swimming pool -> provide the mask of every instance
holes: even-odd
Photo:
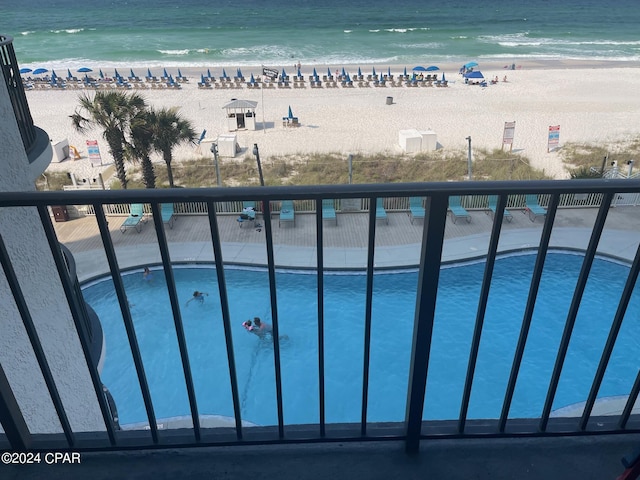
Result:
[[[458,416],[485,262],[474,262],[444,268],[441,273],[423,419],[452,419]],[[418,272],[414,271],[375,274],[374,283],[368,421],[404,421]],[[499,418],[524,311],[535,258],[535,254],[505,256],[496,260],[469,408],[469,418]],[[366,278],[363,274],[346,273],[325,275],[325,380],[326,422],[360,422],[362,391]],[[174,270],[200,414],[233,415],[229,373],[215,269],[178,267]],[[316,275],[290,271],[277,273],[278,306],[280,334],[290,337],[281,343],[284,420],[287,424],[318,423],[318,369]],[[226,274],[239,390],[243,419],[262,425],[277,424],[273,344],[243,330],[242,321],[257,316],[270,321],[269,279],[266,270],[226,268]],[[545,265],[536,306],[509,417],[538,417],[542,409],[561,336],[583,257],[574,254],[550,253]],[[153,281],[144,281],[140,270],[123,277],[157,418],[190,414],[171,309],[162,271],[155,271]],[[596,259],[584,294],[553,408],[586,400],[630,267],[603,259]],[[92,283],[83,290],[85,298],[102,320],[106,342],[106,358],[101,378],[116,400],[121,424],[146,421],[146,414],[111,279]],[[640,364],[637,354],[640,341],[640,301],[636,287],[598,396],[628,394]],[[185,305],[195,290],[209,293],[204,302]]]

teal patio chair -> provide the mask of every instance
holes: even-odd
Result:
[[[134,227],[139,234],[141,231],[143,219],[146,223],[146,219],[143,218],[145,214],[143,204],[130,204],[130,215],[123,223],[120,227],[120,230],[123,234],[127,230]]]
[[[471,222],[471,217],[467,210],[461,205],[461,196],[449,196],[449,209],[451,213],[451,217],[454,224],[456,223],[458,218],[464,218],[467,220],[467,224]]]
[[[169,226],[171,230],[175,221],[174,210],[174,206],[173,202],[168,204],[161,204],[161,214],[162,220],[164,224]]]
[[[336,213],[334,205],[334,199],[322,199],[322,215],[323,221],[327,223],[331,223],[337,226],[337,220]]]
[[[425,215],[425,209],[423,206],[423,201],[422,197],[410,197],[409,202],[410,212],[409,210],[410,220],[413,225],[415,220],[419,220],[424,221]]]
[[[497,205],[497,195],[488,195],[488,212],[493,219],[495,216]],[[510,223],[513,219],[512,215],[505,207],[503,216],[503,220],[506,219]]]
[[[291,225],[295,227],[295,216],[294,205],[292,200],[283,200],[281,203],[281,207],[279,215],[279,227],[282,227],[282,225]]]
[[[528,214],[530,220],[534,223],[538,216],[546,217],[547,210],[539,204],[537,194],[527,194],[526,197],[525,209],[524,212]]]
[[[384,223],[388,224],[388,218],[387,213],[384,207],[384,199],[382,198],[377,198],[376,203],[376,221],[380,220],[386,222]]]

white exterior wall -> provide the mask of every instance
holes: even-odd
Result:
[[[77,334],[38,214],[36,208],[2,208],[0,212],[0,232],[7,248],[63,403],[73,431],[103,431],[105,428]],[[0,361],[31,433],[62,432],[60,424],[8,284],[4,271],[0,267]],[[0,143],[0,191],[31,191],[35,189],[30,177],[28,161],[17,126],[5,83],[0,81]]]

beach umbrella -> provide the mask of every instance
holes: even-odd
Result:
[[[23,74],[32,72],[32,69],[28,68],[21,68],[19,71],[20,74]]]
[[[427,66],[426,71],[438,71],[439,69],[439,67],[435,66],[434,67],[433,65],[428,67]]]
[[[347,82],[351,82],[351,79],[348,73],[346,75],[346,80]]]
[[[178,78],[182,78],[181,70],[178,68]]]
[[[84,78],[85,79],[83,79],[86,84],[90,84],[90,80],[87,74],[86,73]]]
[[[298,69],[297,72],[297,76],[300,77],[302,76],[301,73],[300,69]]]
[[[407,75],[407,71],[405,66],[404,69],[403,76],[406,77]]]
[[[101,79],[104,79],[105,78],[104,74],[100,68],[99,73],[99,75]]]
[[[68,69],[68,73],[67,77],[68,79],[72,79],[73,75],[71,74],[70,69]]]
[[[346,77],[346,73],[344,67],[342,69],[342,77]]]
[[[425,67],[421,66],[417,66],[413,68],[412,71],[417,72],[415,71],[422,72],[427,71]]]
[[[327,75],[330,79],[332,76],[331,70],[328,66]]]
[[[85,73],[92,72],[92,69],[87,67],[82,67],[77,70],[80,73]]]
[[[288,113],[288,118],[293,118],[293,114],[292,111],[291,106],[289,106]]]
[[[226,79],[227,77],[227,75],[225,70],[223,67],[223,72],[222,77]]]
[[[210,70],[211,69],[207,69],[207,76],[210,80],[212,78]]]
[[[447,81],[445,79],[445,74],[443,71],[442,78],[442,82],[443,82]]]
[[[118,79],[122,78],[120,77],[122,76],[118,73],[117,69],[114,69],[115,78]]]
[[[147,73],[147,78],[152,78],[152,74],[151,73],[150,68],[148,68]]]
[[[57,76],[54,70],[52,70],[52,79],[56,79],[57,77]]]
[[[390,67],[388,67],[388,72],[387,74],[390,79],[392,75],[391,72]]]
[[[239,78],[243,78],[243,76],[240,68],[238,68],[237,71],[237,77]]]
[[[201,83],[203,84],[205,83],[205,79],[204,74],[201,74]]]
[[[130,76],[131,78],[135,78],[136,76],[132,68],[130,70]]]
[[[166,79],[167,77],[168,79],[169,75],[165,67],[163,70],[163,75]]]
[[[255,83],[255,81],[253,73],[252,72],[250,78],[250,82],[251,84]]]
[[[465,68],[470,68],[478,66],[478,63],[474,62],[469,62],[464,65]]]
[[[49,72],[48,71],[48,70],[44,68],[38,68],[34,70],[33,73],[37,75],[41,74]]]
[[[359,66],[358,68],[358,75],[359,77],[362,76],[361,70]]]
[[[316,78],[318,77],[317,72],[315,67],[314,66],[313,73],[313,77],[317,77]]]
[[[377,76],[375,69],[375,67],[373,67],[372,72],[372,76],[375,77]]]

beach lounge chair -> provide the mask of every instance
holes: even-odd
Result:
[[[134,227],[139,234],[141,231],[143,219],[145,214],[143,208],[143,204],[130,204],[130,215],[123,223],[120,227],[120,230],[123,234],[127,230]],[[144,220],[146,223],[146,218]]]
[[[497,205],[497,195],[488,195],[488,212],[493,219],[495,216]],[[505,218],[510,223],[513,219],[511,213],[505,208],[503,217],[503,221]]]
[[[255,226],[256,214],[255,208],[256,206],[256,201],[243,201],[243,209],[237,220],[239,224],[240,228],[242,228],[244,222],[252,222]]]
[[[384,221],[387,225],[388,223],[388,218],[387,213],[384,207],[384,199],[382,198],[377,198],[376,203],[376,222],[379,220]]]
[[[161,212],[162,220],[164,224],[169,226],[171,230],[175,221],[174,210],[174,206],[173,202],[168,204],[161,204]]]
[[[524,213],[528,213],[530,221],[534,222],[538,216],[542,216],[544,218],[546,215],[546,209],[539,204],[538,199],[536,194],[526,194],[526,203]]]
[[[451,217],[454,224],[456,223],[458,218],[464,218],[467,220],[467,224],[471,222],[471,217],[467,210],[461,205],[461,200],[460,196],[449,196],[449,209],[451,213]]]
[[[416,219],[424,221],[425,213],[425,209],[423,206],[423,201],[421,197],[410,197],[409,201],[410,203],[410,212],[409,212],[412,225]]]
[[[282,225],[291,225],[295,227],[295,216],[294,205],[292,200],[283,200],[281,203],[281,207],[279,217],[279,227],[282,227]]]
[[[337,226],[337,220],[336,213],[334,205],[334,199],[323,199],[322,204],[322,214],[323,222],[331,223]]]

